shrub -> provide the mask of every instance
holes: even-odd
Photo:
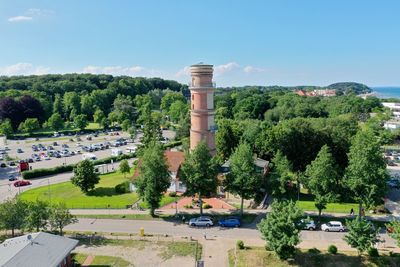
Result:
[[[377,249],[373,247],[372,247],[368,249],[368,255],[371,257],[379,257],[379,253]]]
[[[335,254],[333,255],[337,254],[338,249],[337,248],[335,245],[331,245],[328,247],[328,252],[331,254]]]
[[[213,207],[209,204],[207,203],[206,203],[205,203],[202,205],[203,209],[209,209]]]
[[[191,206],[193,205],[187,204],[183,206],[185,207],[184,208],[190,209],[194,208]]]
[[[176,197],[177,195],[177,193],[175,192],[170,192],[169,195],[171,197]]]
[[[309,249],[308,252],[312,254],[319,254],[320,253],[320,249],[319,251],[318,249],[314,247],[314,248]]]
[[[115,192],[119,194],[130,193],[130,185],[129,181],[125,181],[115,186]]]
[[[22,172],[22,175],[23,179],[27,179],[27,180],[45,176],[55,174],[72,171],[75,165],[73,164],[69,165],[65,165],[59,166],[52,168],[47,168],[37,169],[30,171],[26,171]]]
[[[242,240],[237,240],[236,245],[236,246],[239,250],[243,250],[245,248],[244,243]]]

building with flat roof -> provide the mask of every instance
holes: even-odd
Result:
[[[0,244],[0,267],[67,267],[72,266],[72,261],[70,255],[71,251],[77,246],[78,241],[67,237],[55,235],[43,232],[39,232],[8,239]]]

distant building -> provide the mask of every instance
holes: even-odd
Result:
[[[388,108],[393,112],[393,116],[396,118],[400,118],[400,103],[392,102],[382,102],[382,105],[387,108]]]
[[[29,234],[18,237],[7,239],[2,243],[0,245],[0,266],[5,267],[68,267],[73,266],[70,254],[73,249],[77,246],[78,242],[79,241],[65,237],[42,232]]]
[[[269,161],[264,160],[259,158],[257,158],[254,160],[254,164],[257,172],[263,175],[265,175],[268,173],[269,169]],[[228,159],[221,167],[221,174],[224,175],[228,174],[230,171],[230,163]]]
[[[179,180],[179,174],[180,168],[182,164],[184,161],[184,152],[178,151],[165,151],[165,153],[164,153],[168,166],[171,179],[171,183],[169,188],[166,190],[169,192],[180,192],[182,193],[186,191],[186,188],[184,184],[180,181]],[[133,179],[137,178],[140,174],[140,170],[141,161],[139,161],[137,167],[133,176]]]
[[[400,121],[396,120],[390,120],[385,122],[383,127],[388,130],[394,131],[395,130],[400,129]]]
[[[315,90],[311,91],[299,90],[295,91],[297,95],[302,96],[307,96],[311,97],[318,96],[327,97],[336,96],[336,90],[328,89],[323,89],[319,90]]]

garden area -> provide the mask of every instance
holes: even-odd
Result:
[[[293,259],[287,261],[279,259],[274,252],[268,251],[262,247],[245,247],[245,249],[236,251],[233,249],[228,252],[229,262],[229,267],[237,266],[238,267],[256,267],[260,266],[271,267],[303,266],[312,267],[327,266],[325,267],[335,266],[348,267],[365,266],[375,267],[382,266],[400,266],[400,257],[396,254],[387,255],[387,254],[376,257],[364,256],[358,256],[356,252],[350,252],[346,251],[335,254],[331,254],[326,251],[319,251],[315,249],[307,250],[299,250]],[[236,256],[236,265],[235,264],[235,254]]]

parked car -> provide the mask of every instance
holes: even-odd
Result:
[[[332,232],[336,231],[337,232],[341,232],[345,231],[345,227],[343,226],[341,222],[337,221],[329,221],[328,223],[324,224],[322,224],[321,229],[322,230],[328,232]]]
[[[57,142],[53,142],[53,146],[58,146],[58,143]]]
[[[15,181],[18,179],[14,176],[16,175],[10,174],[8,177],[8,181]]]
[[[312,220],[306,220],[302,219],[301,218],[300,223],[303,227],[304,230],[310,230],[312,231],[317,229],[315,222]]]
[[[31,163],[35,162],[34,161],[34,159],[32,158],[28,158],[26,161],[26,162]]]
[[[66,144],[64,144],[63,143],[62,148],[68,148],[70,147]]]
[[[31,182],[26,180],[20,180],[15,182],[14,181],[14,186],[17,187],[25,186],[30,185],[31,185]]]
[[[2,168],[8,167],[7,166],[3,161],[0,165],[1,169]]]
[[[400,181],[398,179],[392,178],[391,179],[387,181],[387,183],[390,188],[394,188],[399,189],[400,187]]]
[[[50,160],[50,157],[48,155],[44,154],[42,154],[41,157],[42,160]]]
[[[195,227],[196,226],[203,226],[208,227],[213,226],[213,222],[210,217],[209,217],[201,216],[203,217],[192,218],[189,222],[189,226]]]
[[[9,162],[9,166],[15,166],[16,165],[14,161],[10,161],[12,162]]]
[[[17,153],[23,153],[23,150],[20,148],[18,148],[17,151]]]
[[[219,220],[218,224],[222,227],[240,227],[241,223],[239,218],[235,217],[229,217],[227,218],[226,218]]]

